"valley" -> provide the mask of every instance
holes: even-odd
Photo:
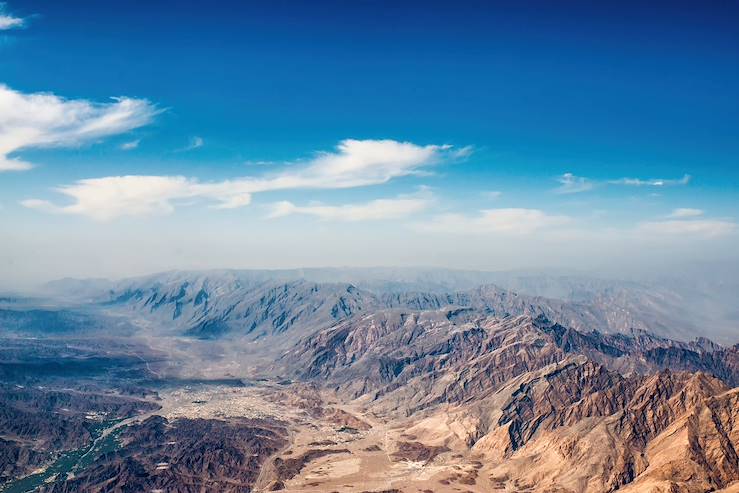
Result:
[[[589,493],[618,491],[681,492],[735,491],[739,486],[739,345],[721,345],[701,336],[690,340],[671,339],[642,328],[574,328],[550,318],[557,305],[490,288],[476,290],[477,295],[362,292],[356,288],[291,281],[278,287],[220,277],[163,288],[149,294],[137,287],[130,298],[104,293],[58,306],[30,301],[6,303],[0,357],[0,430],[2,493],[96,491],[422,493],[482,492]],[[206,337],[200,329],[215,324],[222,328]]]

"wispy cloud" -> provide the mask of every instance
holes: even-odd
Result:
[[[194,136],[190,138],[188,143],[185,147],[178,149],[174,152],[185,152],[194,150],[203,147],[205,143],[203,138],[199,136]]]
[[[739,225],[731,218],[714,218],[706,217],[704,210],[693,208],[676,208],[667,215],[655,220],[644,221],[637,224],[636,231],[642,235],[651,236],[678,236],[682,239],[713,238],[726,235],[737,231]]]
[[[669,214],[668,218],[689,218],[698,217],[704,215],[704,211],[700,209],[690,208],[676,208]]]
[[[284,164],[277,161],[261,160],[248,160],[243,163],[246,166],[272,166]]]
[[[482,191],[482,196],[488,199],[490,199],[494,200],[498,199],[503,195],[503,191],[484,191],[483,193]]]
[[[428,222],[417,224],[417,229],[427,232],[461,234],[488,234],[493,233],[523,235],[568,224],[572,220],[566,216],[546,214],[543,210],[518,208],[483,209],[475,216],[453,213],[444,214],[437,216]]]
[[[55,95],[46,93],[25,94],[11,89],[4,85],[0,85],[0,171],[20,171],[30,169],[32,164],[17,158],[9,157],[15,152],[30,148],[73,147],[92,142],[104,137],[124,133],[130,130],[150,123],[159,111],[155,106],[146,100],[120,97],[109,103],[96,103],[85,100],[66,100]]]
[[[600,185],[635,186],[636,187],[651,187],[655,188],[684,185],[689,184],[692,179],[690,175],[686,174],[681,178],[677,179],[666,179],[658,178],[654,179],[624,178],[601,181],[593,180],[586,177],[577,176],[568,172],[557,178],[560,186],[554,189],[554,192],[560,194],[569,194],[585,192],[589,191]]]
[[[674,220],[654,221],[640,223],[637,229],[640,232],[652,235],[671,235],[683,237],[687,239],[694,238],[712,238],[726,235],[737,231],[737,223],[729,220],[721,219],[702,219],[684,220],[672,219]]]
[[[631,238],[636,241],[649,241],[657,239],[667,239],[671,242],[689,242],[695,240],[708,240],[739,233],[739,224],[730,218],[710,218],[705,216],[703,211],[696,209],[677,209],[669,216],[659,219],[636,222],[629,226],[617,227],[608,226],[600,221],[590,222],[582,218],[553,214],[537,209],[515,208],[484,209],[475,214],[448,213],[439,215],[428,221],[417,223],[413,225],[416,230],[423,232],[462,235],[482,235],[534,236],[541,240],[552,240],[568,242],[577,241],[589,242],[611,237]]]
[[[452,151],[453,157],[457,159],[463,159],[468,157],[472,155],[475,151],[475,147],[467,145]]]
[[[288,201],[283,201],[273,204],[269,217],[275,218],[298,214],[313,216],[326,221],[336,221],[351,222],[394,219],[402,218],[423,211],[430,205],[431,201],[426,198],[396,198],[394,199],[379,199],[359,204],[347,204],[335,206],[331,205],[313,204],[305,206],[298,206]]]
[[[576,176],[571,173],[565,173],[558,178],[560,185],[555,191],[556,193],[563,194],[567,194],[578,193],[588,191],[594,188],[594,183],[588,178]]]
[[[121,150],[132,150],[138,148],[138,147],[140,143],[140,139],[135,140],[123,143],[119,146]]]
[[[629,178],[622,178],[615,180],[609,180],[609,184],[630,186],[643,187],[662,187],[684,185],[689,184],[692,178],[690,175],[686,174],[684,176],[678,179],[669,179],[657,178],[651,179]]]
[[[429,167],[442,161],[455,158],[455,149],[447,145],[419,145],[391,140],[349,140],[341,141],[334,152],[324,152],[305,162],[280,173],[243,177],[217,182],[205,182],[181,176],[118,176],[81,180],[73,184],[59,187],[55,190],[72,200],[70,205],[58,205],[45,200],[31,199],[21,202],[27,207],[55,213],[84,215],[99,220],[109,220],[120,216],[171,213],[179,201],[197,199],[215,202],[214,207],[225,209],[244,206],[250,204],[252,194],[261,192],[294,189],[335,189],[359,187],[384,183],[394,178],[422,173]]]
[[[212,189],[203,190],[201,185],[184,177],[148,176],[119,176],[94,179],[81,180],[72,185],[60,187],[57,191],[75,200],[74,204],[59,206],[43,200],[35,199],[24,200],[20,203],[26,207],[52,213],[85,215],[98,220],[107,220],[122,215],[141,215],[172,212],[174,208],[170,201],[177,199],[182,199],[212,193]]]
[[[25,19],[17,17],[7,12],[7,4],[4,2],[0,2],[0,31],[7,30],[24,27],[25,23]]]

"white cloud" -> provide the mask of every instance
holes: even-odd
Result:
[[[561,186],[553,190],[555,193],[566,194],[579,193],[589,191],[601,184],[642,187],[663,187],[685,185],[689,184],[692,178],[690,175],[686,174],[681,178],[677,179],[663,179],[659,178],[655,179],[623,178],[601,182],[574,175],[568,172],[563,174],[557,179]]]
[[[690,208],[678,208],[674,209],[668,217],[673,218],[689,218],[702,216],[704,213],[704,211],[700,209]]]
[[[283,164],[281,163],[276,161],[262,160],[248,160],[243,163],[246,166],[273,166]]]
[[[502,196],[503,192],[501,191],[486,191],[482,193],[483,197],[494,200],[498,199]]]
[[[194,136],[190,138],[188,145],[181,149],[179,149],[180,152],[184,152],[193,150],[204,146],[204,139],[198,136]]]
[[[454,158],[461,159],[466,158],[473,154],[475,150],[473,146],[465,146],[460,148],[453,151],[452,150],[452,154]]]
[[[285,173],[267,181],[272,188],[347,188],[384,183],[396,177],[423,174],[425,168],[445,158],[456,157],[451,146],[445,145],[435,145],[419,146],[412,143],[389,140],[356,140],[351,139],[340,142],[336,152],[318,154],[303,171]]]
[[[704,210],[693,208],[677,208],[663,219],[638,223],[636,227],[636,232],[649,237],[658,236],[678,236],[682,239],[713,238],[727,235],[737,231],[739,225],[730,218],[706,218]]]
[[[120,145],[120,149],[123,150],[132,150],[138,148],[138,147],[140,143],[140,138],[135,140],[123,143]]]
[[[32,199],[22,201],[23,206],[48,212],[70,214],[83,214],[98,220],[108,220],[123,214],[134,216],[141,215],[171,213],[174,209],[171,200],[190,198],[204,192],[198,190],[199,184],[184,177],[128,176],[81,180],[73,185],[61,187],[57,191],[74,199],[75,203],[65,206],[58,206],[44,200]]]
[[[480,211],[478,215],[473,217],[461,214],[451,213],[437,216],[429,222],[418,224],[417,228],[423,231],[439,233],[466,234],[484,234],[495,233],[521,235],[530,234],[541,230],[548,229],[564,225],[570,222],[570,218],[566,216],[550,215],[538,209],[512,208],[501,208],[499,209],[489,209]]]
[[[647,180],[636,178],[624,178],[609,181],[610,184],[642,187],[646,186],[655,187],[661,187],[683,185],[689,184],[692,178],[690,175],[686,174],[682,178],[676,179],[663,179],[659,178],[655,179],[647,179]]]
[[[565,173],[557,179],[561,185],[555,191],[556,193],[563,194],[567,194],[578,193],[588,191],[594,188],[594,183],[590,180],[588,178],[576,176],[571,173]]]
[[[23,27],[25,24],[25,19],[13,16],[6,11],[6,2],[0,2],[0,31]]]
[[[205,182],[180,176],[118,176],[81,180],[73,184],[59,187],[55,190],[73,200],[71,204],[59,206],[45,200],[31,199],[21,202],[25,206],[48,212],[85,215],[99,220],[109,220],[120,216],[171,213],[179,200],[202,199],[216,202],[215,208],[233,208],[249,205],[253,193],[293,189],[335,189],[359,187],[384,183],[394,178],[422,173],[424,169],[445,159],[453,159],[455,151],[449,146],[428,145],[420,146],[412,143],[389,140],[345,140],[339,143],[335,152],[322,152],[298,168],[279,173],[254,177],[243,177],[217,182]]]
[[[30,169],[33,165],[18,158],[9,157],[15,152],[30,148],[71,147],[82,145],[110,135],[120,134],[150,123],[159,110],[146,100],[126,98],[116,98],[110,103],[96,103],[85,100],[66,100],[55,95],[46,93],[24,94],[0,84],[0,171],[18,171]]]
[[[298,206],[288,201],[284,201],[273,204],[273,209],[269,217],[273,218],[282,217],[294,214],[301,214],[314,216],[322,220],[351,222],[373,220],[396,219],[408,216],[425,210],[431,202],[424,198],[397,198],[395,199],[380,199],[360,204],[348,204],[336,206],[317,204],[305,206]]]
[[[719,219],[707,219],[679,220],[674,220],[644,222],[638,225],[638,231],[648,234],[685,236],[687,238],[694,238],[698,237],[711,238],[726,235],[737,231],[737,225],[734,221]]]

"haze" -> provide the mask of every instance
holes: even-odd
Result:
[[[29,287],[58,277],[124,277],[173,269],[314,267],[323,266],[429,266],[483,270],[570,269],[608,277],[663,275],[710,263],[720,271],[738,266],[737,195],[737,32],[727,12],[693,6],[680,15],[635,9],[624,26],[607,6],[584,5],[573,14],[549,5],[496,9],[467,4],[427,9],[412,3],[387,8],[387,17],[369,4],[298,6],[229,5],[175,18],[165,6],[148,5],[145,10],[98,4],[30,2],[4,4],[0,58],[0,257],[3,289]]]

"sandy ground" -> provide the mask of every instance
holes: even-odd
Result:
[[[224,386],[199,386],[162,392],[162,409],[156,413],[171,419],[191,417],[223,419],[243,417],[276,419],[286,423],[290,432],[290,444],[269,460],[255,487],[255,491],[269,491],[279,478],[272,464],[277,457],[286,460],[299,458],[312,451],[333,451],[326,455],[301,462],[298,473],[289,478],[281,478],[284,493],[313,492],[370,492],[391,491],[435,493],[456,492],[486,492],[503,491],[487,480],[483,463],[459,441],[443,438],[453,434],[446,426],[431,419],[420,425],[418,421],[393,419],[391,423],[365,411],[360,405],[338,403],[334,396],[321,395],[319,408],[328,416],[316,416],[314,400],[307,406],[286,387],[267,383],[255,386],[237,388]],[[336,421],[335,410],[351,420],[357,419],[366,424],[357,429]],[[402,445],[410,443],[421,452],[421,457],[397,452]],[[430,456],[423,456],[425,446],[436,447]],[[286,402],[285,394],[293,396]]]

